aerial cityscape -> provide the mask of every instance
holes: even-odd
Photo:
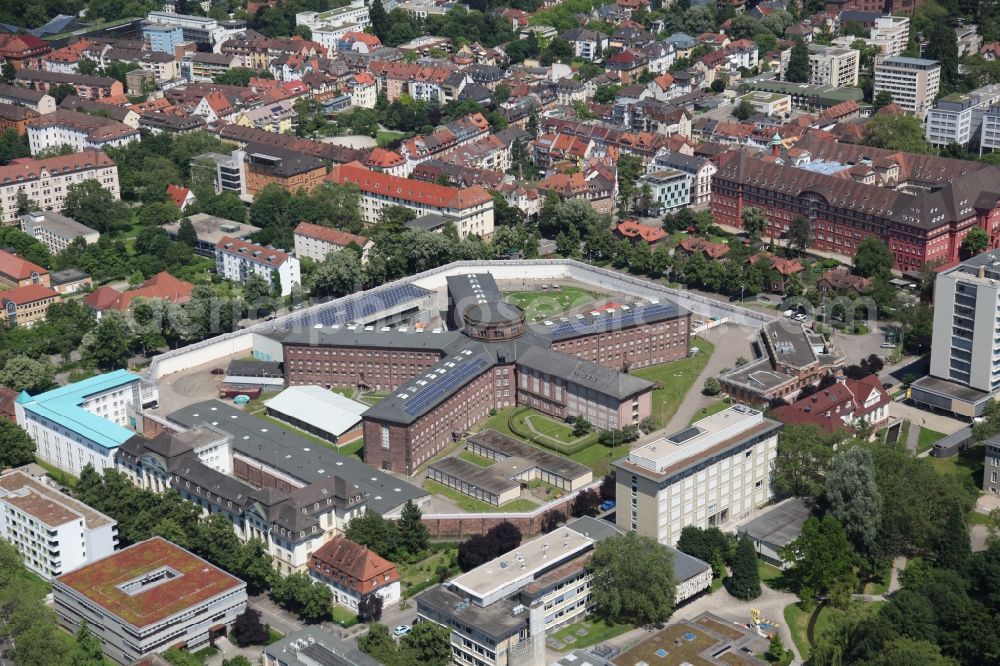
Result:
[[[0,629],[0,666],[981,666],[1000,663],[1000,3],[942,0],[36,0],[0,3]]]

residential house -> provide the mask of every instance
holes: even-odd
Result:
[[[361,251],[361,262],[366,264],[370,250],[374,247],[374,242],[366,237],[350,233],[337,229],[306,222],[300,222],[293,231],[295,255],[300,258],[307,257],[317,262],[323,262],[331,252],[337,252],[352,244],[356,245]]]
[[[156,300],[161,300],[177,305],[183,304],[190,301],[193,285],[189,282],[181,280],[166,272],[160,272],[143,282],[137,287],[122,292],[108,285],[104,285],[84,296],[83,303],[95,312],[97,318],[100,319],[103,313],[112,310],[123,312],[127,310],[135,299]]]
[[[21,69],[17,75],[16,82],[21,85],[45,93],[61,85],[71,85],[75,90],[77,95],[84,98],[93,100],[108,98],[119,100],[125,100],[124,88],[121,82],[111,77],[89,76],[74,74],[67,74],[31,69]]]
[[[639,77],[645,70],[648,64],[648,59],[643,53],[634,51],[629,48],[613,55],[605,61],[605,68],[609,70],[617,72],[623,83],[628,84],[637,81]]]
[[[0,314],[7,325],[14,327],[25,327],[29,328],[37,322],[45,319],[48,309],[51,304],[60,302],[61,298],[59,293],[41,284],[31,284],[0,292]]]
[[[881,384],[877,375],[873,374],[858,380],[839,377],[836,383],[788,405],[780,406],[772,412],[772,417],[788,425],[815,424],[825,431],[831,433],[841,430],[853,431],[862,425],[876,429],[886,424],[890,419],[889,408],[892,400]]]
[[[120,196],[117,166],[107,155],[100,151],[88,150],[69,155],[40,159],[19,159],[0,167],[0,212],[3,224],[17,224],[20,216],[18,194],[23,192],[43,210],[62,211],[67,189],[70,184],[90,179],[95,180],[117,200]]]
[[[244,149],[244,171],[247,193],[255,197],[267,184],[276,183],[291,192],[301,189],[310,192],[322,183],[327,172],[324,162],[316,157],[272,145],[250,144]]]
[[[871,284],[871,279],[852,274],[845,268],[836,268],[823,273],[817,281],[816,288],[820,295],[824,297],[831,295],[846,295],[859,296],[867,292]]]
[[[393,606],[401,600],[401,577],[395,565],[376,554],[368,548],[339,535],[321,546],[312,554],[309,564],[309,573],[312,578],[330,587],[334,603],[347,608],[356,613],[361,599],[372,594],[381,597],[383,609]]]
[[[219,277],[243,284],[253,275],[259,275],[270,285],[280,286],[280,296],[289,296],[293,286],[301,283],[299,259],[281,250],[227,237],[223,237],[216,245],[216,270]]]
[[[598,31],[579,27],[570,30],[560,35],[561,39],[569,42],[573,49],[574,57],[590,61],[598,60],[609,45],[608,37]]]
[[[667,234],[662,227],[655,227],[643,224],[633,220],[626,220],[615,226],[615,233],[617,237],[629,240],[634,243],[644,242],[650,246],[658,244],[666,238]]]

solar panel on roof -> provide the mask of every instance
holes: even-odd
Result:
[[[610,330],[628,327],[643,323],[655,321],[678,315],[678,308],[673,304],[651,303],[651,304],[624,312],[617,316],[611,314],[588,320],[579,320],[575,322],[561,323],[549,329],[547,333],[555,338],[566,337]]]
[[[347,301],[326,307],[321,307],[281,323],[280,328],[285,331],[300,327],[310,327],[318,325],[334,326],[367,319],[380,312],[427,296],[430,292],[420,287],[409,284],[395,286],[375,292],[358,293]]]
[[[680,444],[698,435],[702,431],[697,427],[693,426],[674,434],[667,438],[668,440],[678,444]]]
[[[470,378],[482,372],[488,365],[487,361],[480,357],[466,359],[454,370],[431,384],[405,403],[403,410],[410,416],[416,416],[424,411],[437,400],[445,395],[449,395]]]

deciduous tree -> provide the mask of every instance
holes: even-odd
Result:
[[[854,447],[840,453],[834,458],[824,481],[824,494],[831,515],[839,521],[858,554],[864,558],[869,571],[873,571],[875,563],[870,559],[875,551],[874,544],[882,518],[882,498],[877,485],[870,450],[860,447]]]
[[[16,467],[32,462],[34,458],[35,446],[34,442],[25,430],[16,424],[4,419],[0,419],[0,469]]]
[[[623,535],[606,539],[598,543],[587,567],[593,573],[592,594],[596,614],[611,623],[628,623],[636,625],[666,621],[675,609],[674,557],[670,550],[655,540],[630,532]],[[642,585],[636,585],[636,581],[642,581]]]

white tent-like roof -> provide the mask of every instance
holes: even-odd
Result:
[[[359,402],[316,385],[305,385],[290,387],[264,403],[268,410],[309,424],[336,437],[356,427],[361,420],[361,416],[370,406]]]

